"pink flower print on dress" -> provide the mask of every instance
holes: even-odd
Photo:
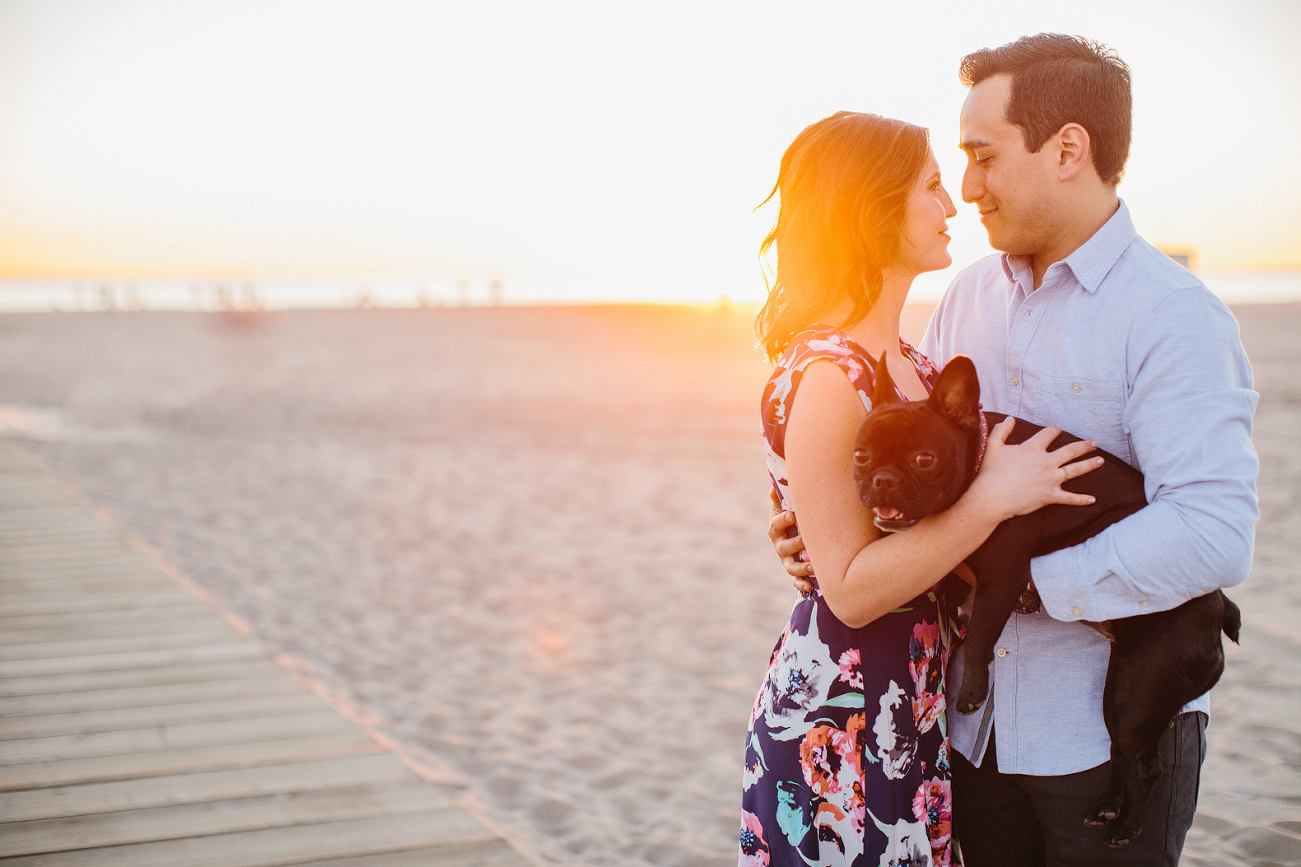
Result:
[[[852,688],[861,690],[863,686],[863,680],[861,668],[861,657],[859,648],[852,648],[842,653],[839,659],[839,666],[840,672],[837,679],[846,683]]]
[[[860,380],[865,372],[861,363],[850,348],[846,344],[842,335],[833,335],[826,338],[817,338],[806,341],[807,348],[814,352],[823,351],[838,356],[838,362],[852,382]]]
[[[743,821],[739,839],[739,852],[738,867],[768,867],[770,860],[770,854],[768,845],[764,839],[762,823],[754,814],[743,810]]]
[[[950,781],[945,779],[932,778],[923,782],[913,799],[913,809],[915,817],[921,822],[925,824],[935,864],[948,863],[952,829],[952,794]]]
[[[914,721],[918,732],[923,733],[930,730],[944,712],[946,707],[943,689],[943,662],[940,658],[940,630],[938,624],[931,624],[923,621],[914,626],[909,649],[909,671],[914,683],[914,695],[912,702]]]

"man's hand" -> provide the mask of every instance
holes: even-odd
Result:
[[[795,515],[792,511],[782,511],[775,492],[771,492],[772,510],[768,531],[769,538],[787,573],[792,576],[794,588],[801,594],[813,591],[813,585],[809,578],[813,573],[811,565],[806,561],[805,548],[802,538],[798,535],[788,538],[787,533],[788,529],[796,524]]]

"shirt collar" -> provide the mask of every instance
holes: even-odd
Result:
[[[1081,286],[1090,293],[1096,293],[1102,281],[1133,242],[1137,236],[1127,205],[1120,199],[1118,209],[1106,223],[1088,240],[1063,260]],[[1029,263],[1026,258],[1002,253],[1000,259],[1004,273],[1010,281],[1016,281],[1015,272],[1029,269]]]

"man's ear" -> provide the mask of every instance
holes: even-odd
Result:
[[[1068,123],[1062,127],[1056,135],[1059,158],[1058,174],[1060,181],[1071,181],[1087,166],[1091,166],[1091,141],[1087,130],[1077,123]]]
[[[929,399],[933,406],[962,430],[970,432],[979,428],[979,382],[974,365],[966,355],[956,355],[946,365],[937,379]]]
[[[873,408],[900,401],[894,384],[887,367],[886,353],[883,352],[875,368],[875,380],[873,393],[871,399]]]

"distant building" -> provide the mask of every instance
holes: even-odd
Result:
[[[1163,253],[1183,267],[1190,270],[1194,267],[1196,258],[1195,251],[1190,248],[1158,248]]]

